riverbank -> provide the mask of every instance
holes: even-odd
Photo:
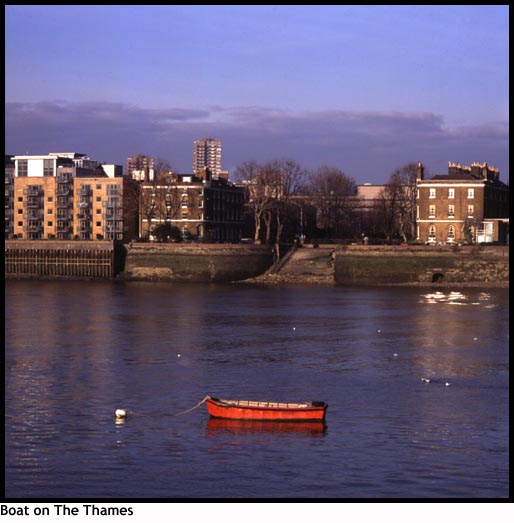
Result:
[[[128,281],[154,281],[208,283],[243,282],[249,284],[284,285],[414,286],[509,287],[509,246],[348,246],[324,245],[317,248],[307,245],[290,252],[284,264],[276,268],[271,247],[263,245],[225,244],[182,244],[134,243],[127,245],[110,242],[74,242],[24,241],[5,241],[5,279],[112,279]]]
[[[408,246],[347,246],[337,249],[335,253],[334,279],[338,284],[351,285],[442,285],[508,287],[509,279],[509,246],[434,246],[410,245]]]
[[[307,246],[297,249],[277,273],[268,273],[246,280],[247,284],[280,285],[332,285],[355,286],[410,286],[447,288],[452,287],[476,287],[509,288],[509,249],[504,246],[423,246],[419,245],[405,246],[346,246],[324,245],[317,248]]]
[[[294,277],[285,275],[275,274],[269,274],[232,283],[255,285],[268,285],[272,286],[287,285],[338,286],[343,286],[343,284],[338,284],[333,278],[312,276],[307,275]],[[424,287],[441,289],[458,287],[461,288],[509,288],[509,281],[467,282],[440,282],[414,282],[370,284],[367,286],[388,287]]]

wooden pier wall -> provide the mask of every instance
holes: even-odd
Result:
[[[122,268],[121,254],[114,255],[121,250],[112,242],[106,241],[93,242],[89,241],[32,241],[14,240],[4,242],[5,251],[4,264],[5,278],[14,278],[72,279],[111,279],[116,275],[116,271]]]

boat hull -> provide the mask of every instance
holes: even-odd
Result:
[[[216,418],[239,420],[282,421],[325,421],[327,406],[324,402],[314,402],[311,404],[299,404],[243,401],[231,400],[220,400],[216,398],[209,398],[206,401],[208,411],[211,417]]]

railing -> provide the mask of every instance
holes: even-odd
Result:
[[[298,246],[297,242],[294,242],[289,250],[270,267],[266,272],[266,274],[277,274],[292,256],[296,250],[297,250]]]

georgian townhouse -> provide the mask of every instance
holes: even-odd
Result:
[[[154,183],[141,183],[140,212],[140,237],[153,237],[156,226],[166,224],[178,228],[183,237],[202,241],[235,242],[240,241],[243,221],[244,190],[223,177],[213,178],[209,169],[205,169],[198,175],[169,173],[161,175]]]
[[[508,234],[509,204],[509,186],[500,181],[499,170],[484,163],[473,163],[470,167],[450,162],[447,174],[436,175],[429,179],[424,179],[424,171],[422,163],[418,164],[417,183],[417,239],[429,244],[448,243],[485,243],[494,242],[506,243]]]

